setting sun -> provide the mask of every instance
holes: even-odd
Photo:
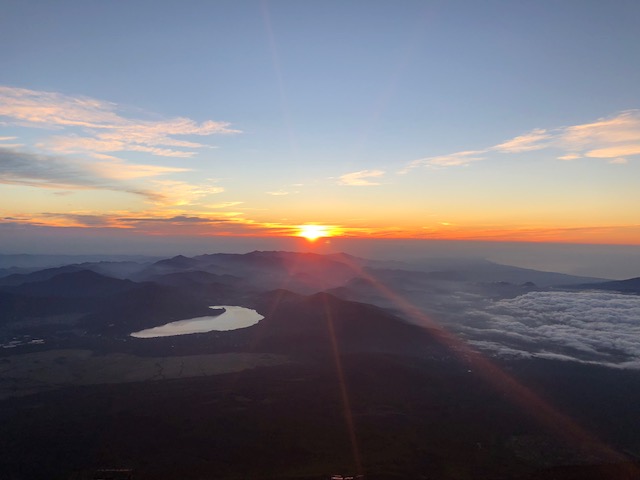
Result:
[[[297,236],[303,237],[312,242],[319,238],[331,236],[330,230],[328,226],[311,224],[309,225],[302,225],[298,227],[299,229]]]

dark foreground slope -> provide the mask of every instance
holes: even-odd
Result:
[[[428,478],[433,479],[629,479],[620,465],[611,465],[581,449],[581,439],[559,439],[532,419],[531,413],[515,406],[474,374],[449,362],[410,359],[386,354],[343,355],[336,364],[297,363],[231,374],[122,385],[107,385],[67,389],[1,402],[0,470],[6,479],[67,479],[75,472],[89,475],[96,468],[133,468],[138,479],[284,479],[325,479],[335,473],[365,472],[370,479]],[[577,403],[579,388],[565,371],[564,395]],[[623,422],[639,421],[630,405],[615,412]],[[607,435],[606,420],[593,421],[593,411],[578,411],[592,416],[592,426],[599,435]],[[626,394],[640,391],[639,381],[627,381]],[[633,423],[628,424],[627,435],[632,435]],[[596,373],[592,380],[598,381],[604,372]],[[581,405],[582,410],[598,407]]]
[[[133,468],[136,479],[263,479],[326,479],[333,474],[365,473],[367,479],[417,479],[628,480],[639,478],[631,463],[621,464],[626,455],[613,459],[580,435],[563,435],[538,417],[537,409],[512,400],[509,387],[496,390],[476,368],[481,366],[440,344],[436,334],[405,323],[377,307],[341,300],[326,294],[303,296],[279,290],[255,298],[256,305],[267,318],[255,327],[228,333],[230,343],[223,332],[126,343],[139,356],[151,351],[186,360],[197,350],[213,352],[231,347],[264,355],[274,351],[289,361],[216,375],[207,372],[186,378],[165,378],[162,365],[150,381],[66,387],[0,401],[0,470],[2,479],[90,479],[98,468]],[[597,367],[546,361],[527,361],[500,365],[587,429],[594,438],[620,452],[639,452],[637,429],[640,413],[632,399],[640,399],[640,374]],[[55,361],[64,363],[68,354],[61,351]],[[216,354],[206,357],[208,362],[216,362]],[[120,366],[128,358],[115,356]],[[403,351],[401,345],[414,346]]]
[[[442,347],[436,340],[437,333],[408,323],[380,308],[372,305],[344,300],[327,293],[320,293],[309,296],[302,296],[283,290],[279,290],[258,296],[254,301],[255,308],[266,317],[255,328],[255,339],[254,348],[272,352],[284,352],[296,355],[368,352],[391,353],[413,356],[433,355],[435,351],[443,352]]]

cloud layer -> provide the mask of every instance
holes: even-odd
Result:
[[[22,185],[41,188],[75,190],[108,190],[136,194],[157,205],[188,205],[209,195],[224,191],[213,180],[206,180],[193,184],[172,178],[166,179],[167,175],[191,171],[185,167],[133,162],[111,155],[115,152],[141,152],[153,156],[186,158],[195,155],[199,149],[212,147],[194,141],[188,137],[238,133],[228,123],[209,120],[199,123],[188,118],[181,117],[157,120],[143,120],[121,113],[124,109],[113,103],[87,97],[4,86],[0,86],[0,118],[5,126],[28,128],[30,137],[37,133],[36,140],[30,139],[28,149],[13,135],[0,137],[0,184]]]
[[[207,121],[199,123],[187,118],[176,118],[152,121],[126,117],[118,113],[121,108],[116,104],[87,97],[66,95],[59,93],[0,86],[0,117],[5,117],[10,125],[59,130],[64,134],[52,136],[41,141],[39,146],[53,152],[62,153],[84,153],[134,151],[145,152],[156,156],[179,157],[191,157],[196,153],[192,150],[205,147],[207,145],[175,137],[188,136],[208,136],[216,134],[239,133],[226,122]]]
[[[372,181],[371,179],[376,179],[381,177],[386,173],[381,170],[364,170],[345,174],[339,177],[338,184],[345,186],[373,186],[380,185],[380,183],[376,181]]]
[[[545,149],[554,149],[561,153],[556,157],[561,160],[576,160],[584,157],[602,159],[614,164],[626,164],[629,157],[640,155],[640,110],[630,110],[589,123],[548,130],[538,128],[493,146],[479,150],[465,151],[419,159],[411,162],[398,173],[406,173],[414,168],[425,167],[438,167],[465,166],[477,161],[483,160],[494,154],[514,154]]]
[[[170,173],[187,171],[187,169],[139,164],[126,164],[120,160],[89,162],[62,157],[32,154],[0,147],[0,184],[23,185],[43,188],[81,190],[109,190],[141,195],[151,202],[160,205],[188,205],[201,198],[224,191],[222,187],[218,186],[211,180],[205,184],[197,185],[175,180],[151,178],[146,181],[144,189],[128,181],[141,178],[156,177]]]
[[[475,311],[471,313],[474,323],[464,329],[472,339],[470,343],[500,355],[511,355],[554,359],[599,364],[611,367],[640,369],[640,296],[603,292],[532,292],[515,298],[499,301],[483,311]]]
[[[90,164],[59,157],[27,153],[5,148],[0,148],[0,184],[24,185],[37,187],[62,189],[94,189],[119,191],[141,195],[156,202],[161,197],[158,193],[134,187],[108,175],[97,174],[102,168],[101,164]],[[147,165],[129,165],[121,167],[120,172],[135,171],[138,175],[153,176],[174,170],[166,168]]]

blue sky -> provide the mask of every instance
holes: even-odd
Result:
[[[4,87],[0,96],[0,194],[9,199],[0,213],[6,224],[37,228],[125,229],[144,235],[286,234],[303,222],[334,225],[336,234],[354,235],[640,244],[640,195],[636,179],[640,177],[640,61],[640,3],[633,1],[396,1],[216,1],[42,2],[4,0],[0,20],[0,86]]]

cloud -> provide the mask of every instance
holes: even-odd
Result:
[[[482,311],[474,311],[471,316],[474,320],[464,329],[478,348],[487,349],[501,355],[515,355],[528,357],[551,358],[598,364],[611,367],[628,368],[640,368],[640,296],[605,292],[531,292],[518,297],[499,301]]]
[[[67,213],[63,214],[57,213],[43,213],[38,216],[42,219],[51,219],[57,226],[74,227],[107,228],[110,227],[120,227],[120,223],[115,219],[108,215],[100,215],[88,213]]]
[[[237,201],[229,201],[227,202],[223,202],[215,204],[212,204],[206,205],[206,208],[213,209],[220,209],[227,208],[239,205],[244,203],[245,202]]]
[[[558,158],[559,160],[568,161],[574,160],[582,158],[582,156],[577,154],[570,153],[559,157]]]
[[[640,128],[640,110],[628,110],[607,118],[602,118],[594,122],[590,123],[572,126],[560,129],[560,139],[567,146],[574,147],[578,147],[582,149],[604,144],[615,144],[638,143]]]
[[[214,179],[205,184],[195,184],[174,180],[152,178],[172,173],[189,171],[183,168],[138,164],[129,164],[120,159],[108,156],[99,156],[101,160],[88,162],[59,156],[33,154],[0,147],[0,184],[8,184],[55,189],[92,190],[110,190],[144,196],[149,202],[163,206],[172,205],[177,206],[192,205],[209,196],[223,192],[224,188],[216,184]],[[130,182],[138,179],[151,177],[143,188]]]
[[[418,167],[445,167],[466,166],[473,162],[487,159],[493,154],[515,154],[546,149],[561,150],[561,154],[556,157],[560,160],[575,160],[586,157],[609,160],[609,163],[621,164],[628,163],[626,157],[640,155],[640,110],[629,110],[589,123],[551,129],[538,128],[493,146],[478,150],[463,151],[449,154],[427,157],[410,162],[397,173],[404,174]]]
[[[138,164],[129,164],[118,158],[105,156],[101,158],[105,160],[92,162],[85,167],[94,173],[98,176],[111,179],[122,180],[127,180],[140,178],[151,177],[173,173],[190,171],[189,169],[176,167],[167,167],[154,165]]]
[[[381,170],[363,170],[361,171],[345,174],[339,177],[338,184],[346,186],[374,186],[379,185],[381,183],[369,180],[371,178],[378,178],[383,176],[385,172]]]
[[[180,215],[172,217],[141,217],[120,218],[119,221],[127,223],[156,222],[160,223],[183,224],[208,224],[222,221],[226,223],[227,219],[205,218],[196,216]]]
[[[624,158],[614,158],[610,160],[607,162],[611,164],[623,165],[628,163],[628,160]]]
[[[81,228],[112,228],[136,230],[146,233],[157,233],[159,228],[170,228],[182,226],[188,228],[192,226],[211,226],[230,223],[229,219],[223,218],[205,217],[194,215],[169,215],[151,212],[133,214],[121,212],[104,213],[88,212],[47,212],[32,216],[24,216],[10,219],[15,223],[38,226],[59,227],[68,228],[72,227]]]
[[[273,196],[284,196],[289,195],[293,193],[299,193],[297,192],[291,192],[283,190],[279,190],[275,191],[271,191],[265,192],[267,194]]]
[[[612,158],[625,156],[638,155],[640,154],[640,144],[633,144],[631,145],[623,145],[604,148],[596,149],[588,151],[585,155],[588,157],[599,158]]]
[[[463,151],[451,154],[423,158],[410,162],[405,168],[398,172],[400,174],[405,174],[414,169],[422,167],[440,167],[465,166],[478,161],[484,160],[485,156],[480,156],[488,151],[486,150],[474,150],[472,151]]]
[[[49,212],[37,214],[14,215],[10,217],[0,218],[0,228],[41,229],[46,228],[50,232],[73,228],[82,228],[118,230],[132,235],[161,236],[195,236],[202,237],[219,236],[294,235],[299,229],[294,225],[261,222],[241,217],[238,212],[230,212],[211,214],[196,212],[179,211],[174,209],[170,212],[154,210],[143,212],[114,212],[102,213],[81,211],[71,212]]]
[[[216,134],[231,134],[240,132],[230,127],[229,123],[209,120],[199,123],[191,119],[179,117],[166,120],[145,120],[126,117],[118,112],[122,109],[116,104],[87,97],[66,95],[59,93],[0,86],[0,117],[6,117],[12,125],[68,131],[65,135],[52,136],[40,142],[39,147],[58,153],[80,153],[130,151],[146,152],[156,156],[181,157],[191,157],[196,153],[189,149],[212,148],[189,140],[174,138],[178,136],[210,136]]]
[[[15,136],[0,136],[0,147],[3,148],[19,148],[23,146],[23,144],[19,143],[6,143],[17,139],[17,137]]]
[[[149,165],[134,165],[122,163],[89,162],[57,156],[33,154],[0,147],[0,184],[24,185],[43,188],[88,189],[111,190],[141,195],[154,202],[160,201],[164,199],[163,195],[158,192],[140,188],[124,181],[133,178],[158,176],[167,173],[185,170]]]
[[[154,180],[153,184],[157,193],[157,197],[154,203],[165,205],[183,206],[192,205],[197,201],[208,196],[223,192],[225,188],[215,185],[195,185],[185,182],[170,180]]]
[[[20,125],[36,126],[48,128],[58,128],[62,126],[76,126],[92,128],[101,128],[105,125],[117,125],[123,123],[123,119],[114,112],[116,105],[108,102],[104,102],[86,97],[74,97],[52,92],[37,91],[19,88],[0,86],[0,116],[12,118]]]
[[[538,150],[546,147],[548,145],[545,141],[551,138],[551,135],[547,133],[545,129],[534,129],[534,130],[526,134],[519,136],[495,146],[491,148],[493,150],[510,153],[516,153],[528,151]]]
[[[0,117],[9,125],[52,130],[56,133],[37,140],[32,147],[50,153],[42,154],[23,151],[0,142],[0,183],[25,185],[46,188],[113,190],[141,195],[156,205],[192,205],[199,200],[222,191],[222,187],[206,183],[194,185],[174,180],[147,180],[143,187],[136,185],[140,180],[189,171],[189,168],[130,162],[112,155],[113,152],[141,152],[155,156],[185,158],[195,156],[197,149],[212,148],[188,137],[238,133],[225,122],[206,121],[200,122],[181,117],[149,120],[136,118],[122,113],[123,109],[117,104],[87,97],[66,95],[59,93],[0,86]],[[14,140],[14,137],[0,137],[0,141]]]
[[[0,230],[30,232],[27,236],[38,237],[49,235],[64,235],[64,229],[106,229],[108,234],[121,234],[131,238],[140,235],[146,237],[174,237],[263,236],[281,236],[294,237],[298,235],[300,225],[272,222],[266,222],[244,217],[243,212],[203,212],[191,207],[186,208],[153,208],[146,211],[132,212],[125,211],[103,212],[80,211],[66,212],[48,212],[36,214],[16,214],[9,217],[0,218]],[[348,236],[353,235],[358,236],[371,233],[369,229],[334,225],[330,227],[335,234]],[[103,234],[95,231],[96,236]]]

